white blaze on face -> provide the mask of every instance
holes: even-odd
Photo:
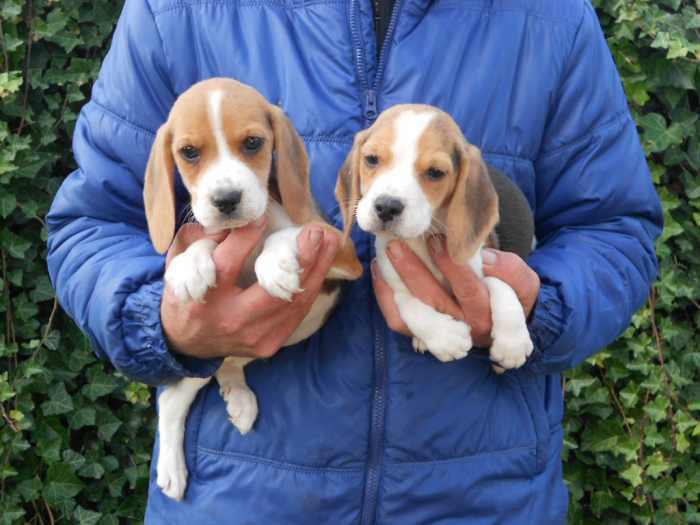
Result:
[[[364,195],[358,204],[357,213],[358,224],[363,230],[376,233],[384,227],[375,210],[375,200],[380,197],[390,197],[399,200],[404,206],[403,213],[386,226],[392,233],[403,238],[416,238],[428,230],[432,221],[432,208],[418,181],[419,174],[415,173],[415,165],[418,155],[418,144],[421,137],[437,113],[429,111],[407,111],[400,114],[394,122],[394,141],[391,147],[393,157],[391,165],[383,168],[384,172],[375,179],[366,194],[366,188],[361,188]]]
[[[192,203],[192,210],[196,220],[206,228],[212,229],[228,227],[240,227],[261,217],[266,208],[268,195],[266,189],[262,187],[257,176],[250,167],[231,152],[226,139],[221,108],[223,96],[223,91],[217,90],[209,93],[208,113],[209,121],[216,143],[217,158],[201,177],[196,189],[196,195]],[[218,195],[223,195],[234,191],[241,191],[241,200],[234,216],[223,215],[213,204],[212,200]]]

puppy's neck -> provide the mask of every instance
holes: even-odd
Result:
[[[271,233],[286,228],[295,226],[284,208],[277,202],[271,199],[270,198],[266,211],[266,216],[268,221],[267,226],[267,230]]]

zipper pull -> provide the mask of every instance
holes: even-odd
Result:
[[[377,103],[376,92],[373,90],[367,90],[365,93],[365,102],[364,115],[366,120],[371,122],[375,120],[377,116]]]

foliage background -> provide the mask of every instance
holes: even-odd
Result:
[[[149,389],[114,373],[107,364],[96,361],[85,339],[57,306],[45,269],[46,230],[43,218],[63,177],[74,168],[69,142],[79,109],[86,101],[123,2],[107,0],[0,0],[0,315],[4,321],[0,337],[0,525],[54,523],[114,524],[142,520],[154,423]],[[632,327],[614,344],[565,378],[568,413],[566,424],[566,476],[572,494],[570,523],[700,523],[700,207],[700,0],[594,0],[621,74],[665,210],[666,230],[658,245],[662,274],[646,308],[635,317]]]

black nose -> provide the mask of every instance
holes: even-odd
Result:
[[[237,190],[216,194],[212,199],[212,203],[222,214],[230,214],[235,211],[242,198],[242,191]]]
[[[398,199],[386,196],[381,196],[375,200],[374,207],[379,218],[384,222],[388,222],[400,215],[404,208],[404,204]]]

